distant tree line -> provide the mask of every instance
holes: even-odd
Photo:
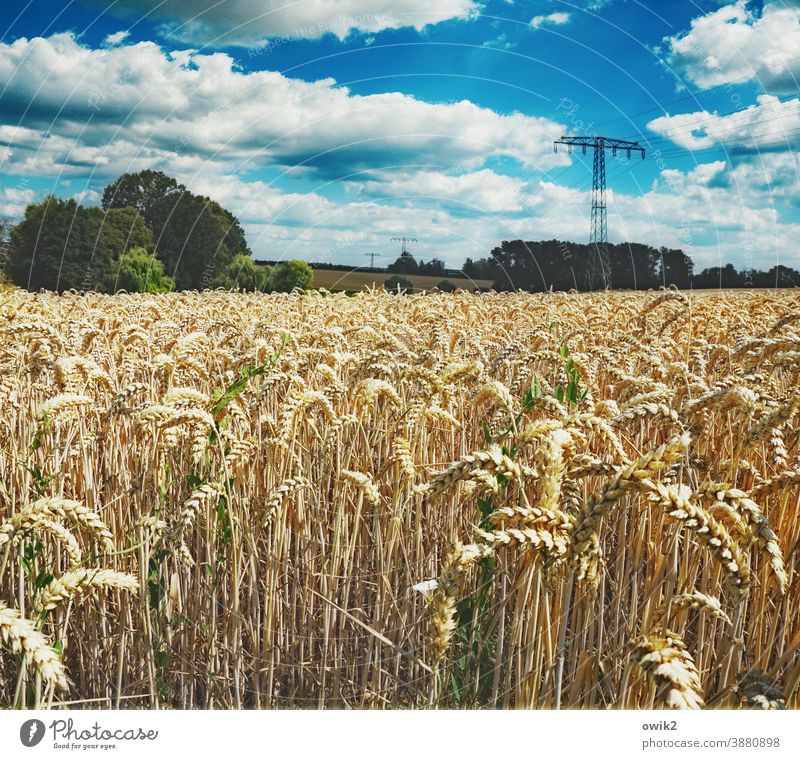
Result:
[[[609,269],[602,278],[590,276],[589,263],[594,249],[589,245],[557,240],[530,242],[516,240],[504,242],[492,250],[489,257],[476,260],[466,259],[463,268],[464,274],[473,279],[491,279],[496,290],[558,291],[595,289],[603,286],[602,280],[606,279],[612,289],[645,289],[674,286],[682,289],[760,287],[800,287],[800,272],[782,265],[774,266],[767,271],[751,270],[737,271],[731,263],[721,267],[712,267],[695,274],[693,260],[680,249],[656,248],[638,243],[608,244],[607,248]]]
[[[433,276],[444,276],[447,272],[447,268],[443,260],[432,258],[429,262],[421,261],[417,261],[411,253],[404,252],[391,264],[385,269],[388,273],[401,275],[406,274]]]
[[[100,207],[86,207],[73,200],[49,196],[27,207],[24,219],[15,225],[0,221],[0,275],[27,289],[153,292],[213,288],[288,292],[296,287],[307,288],[312,285],[313,267],[302,261],[254,262],[240,220],[214,200],[192,193],[175,179],[157,170],[124,174],[105,188]],[[461,275],[473,280],[490,280],[496,290],[583,290],[601,287],[606,280],[613,289],[645,289],[674,286],[682,288],[800,287],[800,271],[779,264],[767,270],[738,270],[731,264],[695,272],[691,258],[680,250],[634,243],[607,245],[608,272],[589,274],[592,246],[553,239],[545,241],[505,241],[483,259],[466,258]],[[393,289],[406,287],[408,275],[456,276],[439,258],[419,262],[407,251],[386,268]],[[440,290],[452,286],[441,278]],[[334,264],[321,264],[319,268],[336,268]]]
[[[124,174],[104,189],[101,207],[85,207],[73,199],[61,199],[51,195],[27,207],[24,219],[10,229],[5,254],[5,274],[12,282],[27,289],[70,290],[161,292],[174,289],[237,288],[247,290],[290,291],[295,287],[309,287],[313,273],[307,263],[300,261],[281,262],[273,267],[256,266],[239,220],[214,200],[192,193],[175,179],[155,170]]]

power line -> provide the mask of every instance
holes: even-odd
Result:
[[[592,195],[590,240],[591,252],[587,267],[587,284],[590,290],[595,289],[602,279],[603,288],[608,288],[610,283],[610,264],[607,246],[607,218],[605,153],[608,148],[615,157],[619,150],[625,150],[629,159],[633,152],[640,152],[641,158],[645,159],[645,149],[637,142],[598,136],[562,136],[560,140],[554,141],[554,151],[557,151],[559,144],[567,146],[569,153],[575,147],[580,147],[585,155],[587,148],[593,149]]]
[[[692,93],[684,96],[636,113],[598,123],[596,126],[602,126],[627,120],[649,113],[656,111],[663,111],[665,107],[689,100],[693,99],[699,103],[696,94]],[[767,72],[771,70],[769,66],[764,66],[735,80],[718,84],[705,90],[703,94],[713,91],[722,87],[727,87],[739,84],[743,84],[749,81],[760,72]],[[800,56],[790,59],[784,62],[787,64],[800,61]],[[796,77],[794,82],[797,84]]]
[[[401,243],[401,255],[408,255],[407,245],[411,244],[415,244],[418,242],[416,238],[412,237],[403,236],[391,237],[391,241],[396,241]]]

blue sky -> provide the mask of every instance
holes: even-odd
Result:
[[[9,0],[0,41],[0,216],[19,218],[26,204],[52,192],[97,205],[104,185],[122,172],[157,167],[228,206],[243,222],[256,257],[275,259],[294,257],[359,265],[371,251],[383,264],[397,255],[391,236],[410,235],[419,239],[414,253],[426,259],[436,256],[457,267],[466,257],[483,257],[504,238],[588,240],[592,155],[553,153],[552,142],[563,134],[593,133],[638,141],[648,149],[646,161],[608,158],[609,238],[685,248],[700,267],[731,261],[740,266],[800,265],[800,169],[796,155],[800,126],[800,1],[760,3],[609,0],[508,2],[504,0],[258,0]]]

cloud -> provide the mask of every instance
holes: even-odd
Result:
[[[243,220],[256,257],[271,258],[291,257],[362,264],[366,253],[376,251],[382,265],[398,255],[390,240],[393,235],[412,234],[421,241],[414,254],[425,259],[435,256],[456,267],[467,257],[483,257],[503,239],[561,239],[582,242],[588,237],[590,192],[543,179],[528,182],[483,170],[470,174],[443,176],[427,171],[409,172],[400,176],[382,174],[375,181],[347,183],[344,199],[327,199],[314,190],[304,193],[285,193],[265,182],[244,181],[234,176],[196,178],[190,188],[217,197]],[[800,177],[797,162],[780,161],[776,153],[759,161],[756,156],[732,169],[724,160],[700,164],[689,171],[665,169],[649,190],[631,194],[608,191],[609,233],[612,241],[646,241],[656,246],[681,247],[695,259],[698,269],[727,262],[767,267],[777,262],[797,266],[796,241],[800,225],[780,221],[779,205],[791,201]],[[497,183],[497,195],[482,195],[480,186]]]
[[[800,3],[766,2],[761,13],[744,0],[739,0],[696,18],[686,33],[664,39],[666,63],[703,90],[723,85],[755,81],[770,91],[796,92],[800,81]]]
[[[554,12],[546,15],[537,15],[531,20],[530,24],[534,29],[538,29],[546,25],[566,25],[570,20],[571,14],[567,12]]]
[[[783,151],[795,149],[800,141],[800,99],[781,100],[773,95],[762,95],[757,98],[757,103],[730,115],[720,115],[703,111],[691,113],[663,116],[650,121],[647,126],[652,131],[689,150],[699,150],[713,147],[718,145],[735,152]]]
[[[129,31],[118,31],[120,32],[113,33],[106,36],[103,41],[104,46],[108,47],[112,47],[120,44],[124,42],[129,36]]]
[[[28,205],[36,200],[38,193],[31,189],[23,187],[6,187],[0,189],[0,220],[8,218],[20,218],[24,213],[25,209]],[[0,147],[0,156],[2,156],[2,147]]]
[[[552,139],[563,132],[563,126],[551,120],[517,113],[500,114],[467,101],[440,104],[428,103],[398,92],[359,96],[329,78],[310,83],[271,71],[244,72],[227,53],[201,54],[190,51],[166,52],[150,41],[102,50],[85,47],[69,34],[58,34],[49,38],[21,39],[0,46],[0,105],[8,128],[23,128],[24,141],[11,144],[16,160],[27,160],[34,148],[40,161],[60,155],[67,167],[75,164],[68,154],[80,151],[81,166],[92,159],[102,169],[102,155],[113,157],[114,168],[144,158],[171,166],[193,159],[243,166],[247,171],[270,165],[333,176],[391,165],[430,163],[476,169],[493,157],[510,158],[525,166],[545,169],[567,163],[567,157],[552,153]],[[42,136],[38,145],[31,144],[33,130]]]
[[[120,0],[109,4],[108,0],[81,0],[85,4],[98,7],[105,11],[138,19],[145,16],[162,22],[162,33],[174,40],[196,45],[216,47],[229,46],[259,46],[266,39],[276,37],[318,38],[329,33],[343,39],[352,31],[371,33],[410,26],[418,29],[450,19],[467,19],[477,8],[475,0],[438,0],[432,3],[426,0],[316,0],[229,0],[213,2],[206,0]]]
[[[258,258],[294,257],[362,263],[367,252],[396,256],[390,237],[408,233],[420,239],[419,257],[437,256],[458,267],[466,256],[483,257],[502,239],[587,239],[590,194],[546,180],[546,172],[571,160],[565,153],[552,153],[552,139],[567,130],[556,122],[517,113],[503,114],[467,102],[431,104],[397,92],[360,96],[328,79],[308,83],[273,71],[244,72],[229,54],[165,50],[150,41],[92,50],[70,35],[0,44],[0,171],[7,175],[57,178],[73,179],[68,191],[91,203],[107,180],[127,170],[158,167],[229,207],[242,219]],[[797,197],[797,162],[756,162],[754,155],[733,168],[719,162],[706,163],[691,172],[663,172],[655,186],[643,194],[608,193],[610,238],[684,247],[707,266],[719,259],[739,261],[749,239],[763,241],[753,257],[755,265],[794,255],[800,225],[782,223],[777,208]],[[703,112],[686,115],[679,128],[696,140],[734,139],[745,145],[744,126]],[[0,197],[0,210],[17,217],[26,203],[45,194],[20,183],[17,195],[7,188]],[[765,129],[777,121],[783,105],[766,95],[742,119],[758,118]],[[698,132],[688,124],[688,117],[722,119]],[[674,137],[675,121],[655,125],[661,135]]]
[[[501,174],[489,169],[482,169],[477,171],[455,174],[426,170],[407,172],[382,173],[375,179],[364,182],[353,182],[350,186],[359,193],[377,198],[403,198],[409,203],[417,203],[422,199],[430,205],[438,205],[448,208],[451,212],[512,214],[520,211],[531,203],[530,195],[526,194],[527,183],[522,179]]]

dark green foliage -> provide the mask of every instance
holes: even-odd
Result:
[[[470,262],[470,271],[480,269],[493,274],[495,288],[500,290],[521,289],[536,292],[551,290],[562,291],[588,289],[588,263],[593,253],[592,246],[556,240],[532,242],[516,241],[505,242],[491,252],[491,262]],[[610,269],[607,275],[613,289],[651,289],[662,284],[662,260],[668,260],[670,267],[670,278],[675,279],[680,268],[679,251],[658,250],[637,242],[607,246]]]
[[[387,267],[386,271],[390,273],[401,274],[416,274],[419,270],[419,265],[411,253],[406,252],[401,254],[395,261]]]
[[[148,226],[152,229],[155,224],[155,208],[163,198],[187,192],[186,188],[174,179],[159,171],[146,170],[136,173],[126,173],[105,188],[102,201],[102,206],[105,210],[112,208],[134,208],[143,216]]]
[[[236,289],[248,291],[266,291],[273,267],[258,265],[248,254],[237,254],[231,260],[213,280],[212,286],[231,290]]]
[[[165,276],[162,262],[144,248],[138,247],[125,252],[113,265],[105,280],[104,288],[108,293],[123,290],[130,292],[142,292],[153,293],[168,292],[173,289],[174,283],[170,277]]]
[[[498,274],[496,265],[493,259],[482,259],[475,261],[468,257],[465,261],[462,268],[463,274],[470,279],[490,279],[494,280]]]
[[[457,286],[445,278],[437,283],[436,287],[443,292],[454,292]]]
[[[413,283],[407,279],[404,278],[397,275],[387,278],[384,283],[384,288],[391,292],[397,292],[398,288],[401,290],[413,291]]]
[[[178,289],[200,289],[211,287],[216,277],[224,278],[235,255],[242,254],[249,256],[250,252],[242,227],[236,217],[210,198],[196,195],[172,178],[158,171],[147,170],[133,174],[125,174],[106,187],[103,197],[103,208],[132,208],[142,216],[153,235],[157,256],[163,263],[166,274],[172,277]]]
[[[421,260],[418,265],[417,273],[422,275],[435,276],[443,276],[446,272],[446,267],[443,261],[434,257],[433,259],[427,263]]]
[[[86,290],[101,289],[113,263],[127,250],[133,247],[152,248],[152,236],[139,215],[131,209],[112,209],[106,212],[98,208],[84,208],[74,200],[62,200],[50,195],[40,203],[28,206],[25,217],[11,232],[8,263],[9,275],[14,283],[31,290],[46,289],[61,291],[72,289]]]
[[[174,278],[177,289],[204,289],[211,286],[215,276],[229,265],[236,253],[250,253],[243,231],[237,219],[217,203],[208,198],[184,192],[166,196],[155,202],[151,213],[153,220],[153,233],[158,257],[163,261],[166,273]]]
[[[267,285],[270,290],[278,292],[291,292],[294,288],[306,289],[311,286],[313,278],[313,270],[307,262],[299,260],[291,260],[276,264],[272,270]]]

